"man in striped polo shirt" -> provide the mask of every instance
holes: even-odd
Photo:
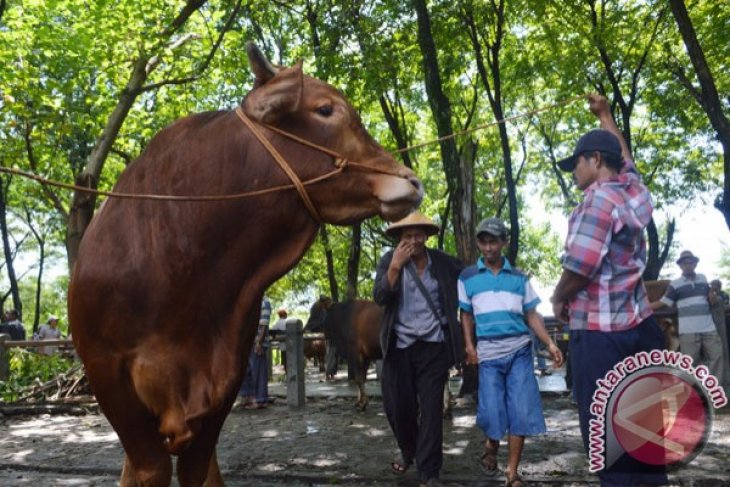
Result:
[[[489,475],[497,473],[497,453],[501,439],[507,432],[509,453],[506,474],[508,486],[521,487],[523,483],[517,471],[524,443],[525,436],[533,436],[546,431],[537,381],[533,372],[533,358],[529,326],[546,346],[557,368],[562,365],[563,359],[561,352],[546,332],[542,316],[535,310],[540,300],[525,274],[513,267],[501,252],[508,242],[507,229],[499,218],[489,218],[481,221],[476,230],[478,247],[482,254],[477,263],[463,270],[458,280],[458,293],[467,362],[479,366],[479,384],[477,412],[477,423],[487,436],[481,462],[482,469]]]
[[[671,282],[662,298],[658,301],[651,303],[653,310],[666,306],[676,306],[678,315],[678,329],[681,353],[691,356],[695,364],[703,363],[707,365],[711,372],[717,379],[719,384],[724,384],[722,364],[722,343],[716,329],[712,316],[710,306],[710,287],[705,276],[695,272],[696,267],[699,260],[691,251],[686,250],[681,252],[680,257],[676,262],[681,269],[682,275]]]

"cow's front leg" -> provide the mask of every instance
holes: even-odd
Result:
[[[207,487],[223,487],[224,483],[219,467],[217,460],[216,452],[214,451],[210,461],[207,477],[204,486]]]

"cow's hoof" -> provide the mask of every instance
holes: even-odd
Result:
[[[445,410],[443,414],[443,419],[450,420],[454,419],[453,418],[453,415],[451,410]]]

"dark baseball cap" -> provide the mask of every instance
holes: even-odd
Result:
[[[570,172],[574,169],[579,156],[584,153],[598,151],[616,155],[620,157],[622,153],[621,146],[619,140],[614,134],[607,130],[603,129],[595,129],[583,135],[578,141],[572,156],[561,160],[557,163],[561,170]]]
[[[477,237],[483,233],[487,233],[491,235],[499,237],[507,235],[507,229],[504,223],[501,219],[494,217],[490,218],[486,218],[479,223],[477,227],[476,232]]]

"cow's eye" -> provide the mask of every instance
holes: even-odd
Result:
[[[328,105],[323,105],[316,108],[316,112],[321,115],[327,117],[329,117],[333,112],[333,106],[330,104],[326,104]]]

